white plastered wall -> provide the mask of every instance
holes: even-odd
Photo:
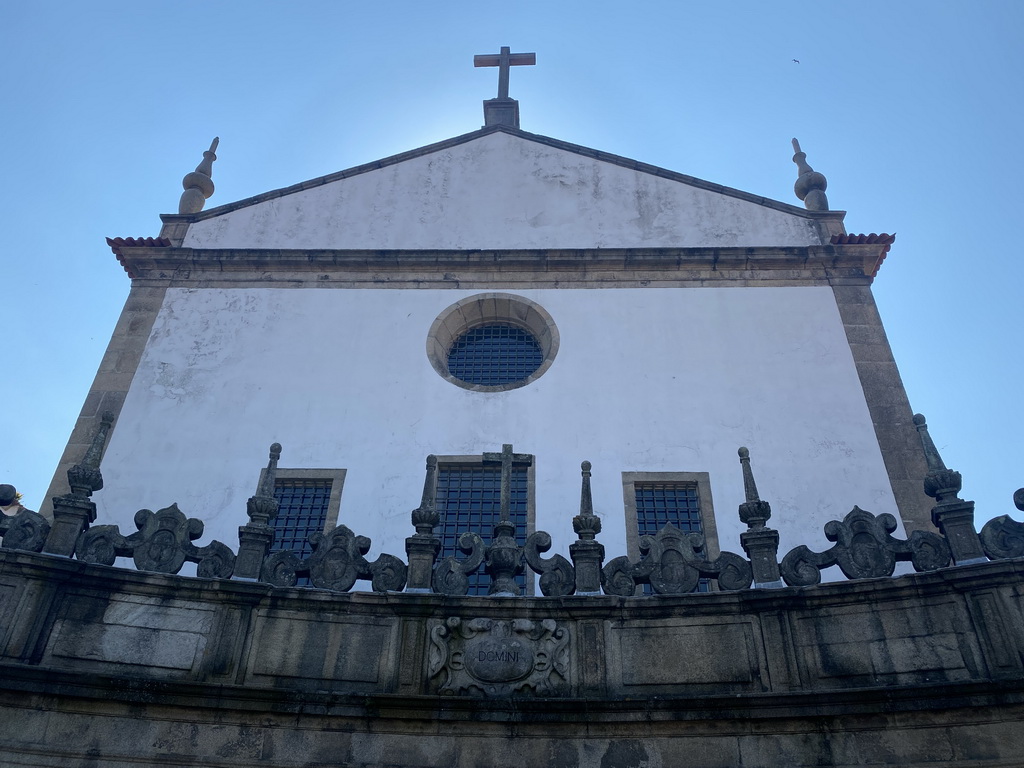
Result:
[[[330,183],[267,200],[190,224],[183,246],[199,248],[312,249],[501,249],[804,246],[822,243],[814,222],[808,218],[672,179],[646,173],[504,133],[492,133],[466,143]]]
[[[749,446],[761,496],[771,502],[782,553],[802,542],[817,550],[829,546],[820,530],[828,520],[841,518],[856,504],[873,512],[898,514],[831,289],[818,287],[538,290],[515,292],[541,304],[553,317],[561,336],[561,348],[549,372],[527,387],[488,395],[461,389],[441,379],[427,360],[424,342],[432,322],[446,307],[476,291],[434,290],[169,289],[101,465],[106,487],[96,495],[100,524],[116,522],[130,534],[135,510],[178,503],[182,511],[207,523],[200,545],[215,537],[233,547],[271,441],[284,444],[282,466],[347,468],[339,522],[374,540],[370,559],[383,550],[404,557],[404,539],[413,532],[408,514],[419,502],[426,454],[470,454],[498,450],[505,441],[536,456],[537,525],[553,535],[554,550],[567,555],[579,499],[579,462],[593,461],[593,492],[608,558],[626,553],[621,471],[709,471],[721,548],[740,552],[737,506],[744,498],[736,448]]]

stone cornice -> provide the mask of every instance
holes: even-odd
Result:
[[[491,280],[500,282],[515,274],[522,281],[532,274],[543,282],[551,279],[604,282],[613,274],[623,285],[645,273],[653,280],[689,278],[704,281],[745,279],[774,281],[784,274],[786,280],[822,281],[837,277],[871,279],[879,264],[883,246],[869,243],[799,247],[558,249],[535,250],[381,250],[201,249],[173,247],[120,247],[114,252],[130,277],[148,280],[205,280],[287,282],[308,280],[397,283],[405,280],[419,285],[450,283],[454,280]]]

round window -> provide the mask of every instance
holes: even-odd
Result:
[[[543,374],[551,364],[558,349],[558,332],[549,314],[534,302],[511,294],[489,293],[469,297],[447,308],[433,323],[427,341],[427,355],[433,367],[443,378],[460,387],[476,391],[497,392],[525,386]]]

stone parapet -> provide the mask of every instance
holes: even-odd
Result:
[[[46,755],[43,765],[69,764],[87,753],[132,767],[161,754],[186,762],[217,752],[225,766],[266,759],[278,765],[315,765],[329,747],[343,764],[469,766],[485,751],[515,735],[518,758],[565,752],[558,765],[598,765],[601,755],[625,752],[672,764],[684,754],[703,754],[700,765],[1004,765],[1024,748],[1018,724],[1024,712],[1024,617],[1018,596],[1024,561],[1005,560],[891,579],[874,579],[807,587],[677,596],[501,599],[420,594],[343,594],[212,579],[192,579],[98,566],[32,553],[1,550],[0,555],[0,705],[6,725],[0,740],[0,760],[11,766]],[[89,741],[51,737],[72,729],[89,731]]]

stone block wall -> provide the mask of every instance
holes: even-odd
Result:
[[[1024,561],[1006,560],[909,576],[784,589],[653,597],[490,598],[408,594],[332,593],[234,581],[194,579],[91,565],[56,557],[0,549],[0,763],[7,765],[269,765],[452,766],[544,764],[574,766],[1020,765],[1024,756],[1024,614],[1021,603]]]

